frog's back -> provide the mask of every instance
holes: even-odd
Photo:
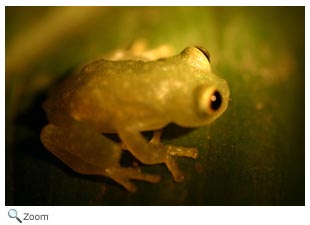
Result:
[[[148,86],[144,83],[144,79],[139,79],[142,73],[136,73],[137,69],[143,67],[144,63],[143,61],[135,60],[113,61],[111,60],[101,59],[90,63],[81,68],[81,70],[69,77],[62,83],[49,95],[48,99],[44,102],[43,107],[47,114],[50,121],[55,123],[59,121],[59,117],[63,118],[66,114],[68,118],[73,118],[76,120],[83,120],[91,118],[97,121],[100,119],[95,116],[99,116],[97,112],[101,111],[102,112],[115,114],[115,108],[114,104],[121,104],[121,99],[125,100],[123,95],[127,95],[125,101],[129,99],[142,103],[145,99],[141,93],[135,93],[133,86]],[[133,83],[142,83],[140,84],[133,85]]]
[[[51,91],[47,99],[43,104],[43,108],[48,115],[52,113],[56,113],[59,111],[64,111],[67,107],[73,96],[84,86],[93,79],[93,73],[95,73],[100,67],[106,65],[104,64],[109,64],[109,61],[104,59],[100,59],[84,66],[74,74],[65,79],[61,84]]]

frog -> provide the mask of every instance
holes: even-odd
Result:
[[[175,182],[182,182],[185,178],[177,163],[179,157],[198,159],[198,150],[194,147],[186,147],[161,144],[161,137],[163,128],[172,123],[180,127],[195,128],[208,125],[214,121],[227,110],[230,93],[227,81],[212,72],[210,64],[210,53],[204,48],[199,46],[187,47],[178,54],[172,54],[170,48],[166,46],[161,46],[151,50],[146,50],[145,45],[140,43],[123,52],[119,51],[111,57],[99,58],[84,65],[76,72],[65,80],[51,93],[43,104],[43,108],[47,116],[48,124],[41,130],[40,139],[46,149],[79,174],[103,176],[113,180],[130,192],[135,192],[137,188],[132,179],[156,184],[160,181],[160,175],[142,172],[141,166],[121,166],[122,151],[129,151],[143,166],[159,164],[165,164]],[[149,142],[142,134],[147,131],[154,131],[153,136]],[[108,134],[117,134],[121,142],[108,138]]]

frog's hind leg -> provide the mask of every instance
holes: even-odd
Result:
[[[75,124],[69,128],[62,127],[49,124],[44,127],[41,133],[41,140],[46,148],[71,168],[77,172],[82,174],[97,175],[101,175],[109,177],[125,187],[128,191],[135,191],[135,186],[128,179],[136,179],[154,183],[159,181],[159,175],[142,174],[139,168],[124,168],[119,165],[122,150],[118,144],[107,138],[100,133],[86,126]]]
[[[120,160],[121,154],[121,150],[117,144],[94,130],[82,125],[76,124],[69,128],[60,127],[52,124],[49,124],[45,126],[41,132],[41,141],[47,149],[70,167],[77,172],[83,174],[88,174],[99,175],[103,173],[106,168],[116,164]]]

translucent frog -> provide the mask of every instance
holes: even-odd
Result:
[[[230,91],[227,82],[214,74],[211,70],[209,53],[201,47],[187,47],[179,55],[169,56],[172,50],[167,46],[161,46],[152,50],[147,50],[144,43],[134,44],[128,51],[118,51],[108,59],[102,59],[96,60],[86,65],[78,72],[63,82],[48,98],[43,104],[49,123],[41,130],[41,141],[47,149],[75,171],[82,174],[99,175],[109,177],[131,192],[135,192],[136,186],[130,181],[133,179],[156,183],[160,180],[160,175],[143,173],[139,167],[121,167],[120,162],[122,150],[127,150],[137,159],[144,164],[150,165],[164,163],[177,183],[185,179],[175,160],[179,157],[187,157],[195,159],[199,156],[197,149],[178,146],[164,145],[160,143],[161,129],[171,122],[183,127],[197,127],[209,124],[219,117],[227,109]],[[117,143],[103,135],[109,133],[117,133],[122,143]],[[154,131],[154,137],[148,142],[140,132],[145,131]]]

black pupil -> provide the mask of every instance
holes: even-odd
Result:
[[[211,108],[212,110],[216,110],[220,108],[222,102],[222,98],[219,92],[217,91],[216,90],[213,94],[213,96],[212,94],[210,98],[211,100]]]

